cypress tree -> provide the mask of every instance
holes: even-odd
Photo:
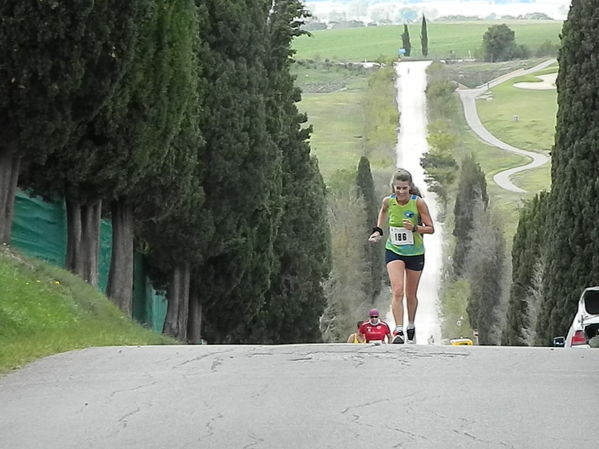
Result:
[[[425,57],[429,56],[428,55],[428,41],[427,24],[426,20],[424,15],[423,15],[421,27],[421,35],[422,55]]]
[[[460,174],[460,181],[458,187],[454,209],[455,223],[453,234],[456,238],[456,245],[453,256],[453,268],[455,275],[460,276],[463,272],[467,254],[471,246],[472,236],[471,232],[475,224],[474,215],[476,211],[475,205],[480,204],[485,211],[488,204],[488,198],[484,173],[477,162],[475,160],[473,155],[469,155],[462,162]]]
[[[550,344],[552,337],[566,333],[575,313],[579,296],[583,288],[599,284],[599,227],[597,220],[599,213],[599,179],[597,175],[599,168],[599,105],[596,100],[596,93],[599,89],[599,80],[596,75],[599,70],[599,42],[593,38],[599,31],[599,12],[594,1],[586,0],[573,0],[567,20],[563,25],[562,44],[559,54],[559,71],[557,79],[558,97],[558,107],[555,143],[552,153],[552,187],[549,199],[548,228],[546,240],[548,261],[544,278],[545,297],[538,325],[538,344]]]
[[[379,202],[376,197],[374,183],[368,158],[363,155],[360,159],[358,166],[356,183],[358,188],[358,193],[364,200],[366,211],[366,222],[364,228],[366,234],[370,231],[372,227],[376,225],[378,217]],[[370,272],[369,288],[366,289],[370,294],[373,300],[381,291],[382,278],[385,271],[382,252],[382,245],[373,245],[364,239],[364,250],[368,257]]]
[[[4,87],[0,100],[0,174],[0,241],[9,243],[15,191],[20,168],[26,168],[32,161],[42,165],[49,154],[63,148],[74,130],[86,126],[112,94],[130,60],[137,19],[144,0],[133,0],[124,4],[114,1],[97,2],[89,1],[41,2],[25,2],[17,0],[6,0],[0,6],[0,82]],[[61,177],[61,171],[48,168],[48,177]],[[66,170],[73,170],[73,166],[67,166]]]
[[[193,52],[197,50],[197,14],[192,0],[163,1],[151,0],[147,5],[133,48],[134,55],[114,93],[82,133],[76,145],[57,153],[46,166],[34,167],[39,173],[51,167],[73,164],[78,170],[65,173],[65,178],[55,177],[70,188],[66,192],[68,207],[80,201],[99,205],[101,200],[106,200],[113,225],[112,254],[107,293],[125,313],[131,314],[134,219],[158,221],[169,209],[175,208],[182,195],[176,191],[186,185],[189,173],[179,166],[174,169],[173,162],[182,157],[178,152],[191,150],[180,145],[172,145],[173,139],[178,135],[184,115],[197,107],[197,62]],[[69,267],[89,281],[97,270],[93,265],[79,272],[81,260],[77,257],[78,248],[76,243],[69,246]],[[69,214],[69,242],[75,241],[73,221],[77,221],[79,213]],[[51,178],[44,187],[60,191],[61,185]],[[198,132],[187,146],[197,150],[199,136]],[[99,215],[99,206],[92,226],[97,230]],[[91,240],[97,247],[98,233]],[[93,260],[97,258],[92,251],[87,258]]]
[[[355,330],[356,322],[364,317],[364,311],[372,306],[372,296],[369,290],[370,284],[370,269],[366,249],[360,244],[364,238],[364,233],[368,234],[371,228],[363,229],[366,221],[366,206],[363,198],[353,186],[352,178],[345,185],[335,189],[328,187],[329,222],[333,231],[331,238],[331,249],[333,261],[333,268],[330,279],[326,282],[327,304],[321,323],[324,341],[335,342],[345,341],[348,335]],[[351,177],[355,179],[355,173]]]
[[[404,24],[404,30],[401,36],[402,38],[402,47],[404,48],[405,52],[405,56],[410,56],[411,52],[411,46],[409,33],[407,24]]]
[[[479,205],[473,207],[475,224],[466,264],[467,269],[465,274],[470,284],[470,294],[467,305],[467,310],[471,328],[479,331],[479,343],[483,345],[499,344],[499,329],[497,322],[499,309],[502,300],[503,288],[505,281],[505,241],[499,219],[495,216],[491,216],[482,206],[479,199]]]
[[[78,43],[78,69],[83,73],[67,106],[73,123],[69,137],[45,160],[32,160],[23,173],[23,187],[30,187],[44,196],[65,197],[67,205],[68,236],[66,266],[93,285],[97,285],[98,279],[97,265],[99,245],[99,231],[101,204],[93,184],[87,182],[95,160],[85,149],[89,144],[88,136],[93,133],[98,115],[106,106],[114,94],[131,65],[135,52],[138,27],[147,13],[148,0],[134,0],[124,6],[118,1],[92,2],[91,10],[81,31],[82,39]],[[68,7],[77,10],[80,6],[74,4]]]
[[[203,186],[205,197],[204,209],[210,212],[215,233],[202,264],[197,267],[196,290],[201,293],[200,301],[205,318],[205,333],[207,340],[215,342],[234,342],[247,334],[249,325],[265,301],[264,296],[270,285],[270,279],[274,261],[273,244],[280,215],[281,199],[281,155],[267,129],[267,103],[265,93],[268,89],[268,76],[265,66],[268,44],[267,23],[272,2],[264,0],[225,1],[209,0],[202,3],[207,11],[207,22],[200,30],[201,39],[204,43],[204,80],[207,92],[200,126],[207,145],[200,161],[205,171]]]
[[[547,216],[548,195],[545,191],[537,195],[521,209],[517,229],[514,237],[512,251],[512,282],[508,306],[506,327],[502,337],[502,345],[526,345],[531,343],[531,332],[535,329],[538,304],[536,299],[541,295],[536,284],[538,275],[544,264],[545,258],[544,253],[546,238],[546,229],[545,224]]]
[[[271,276],[271,285],[265,296],[265,301],[251,326],[246,342],[280,343],[318,342],[322,340],[319,323],[326,301],[323,289],[323,281],[328,275],[330,264],[329,233],[326,212],[325,186],[315,160],[311,159],[308,141],[311,129],[302,127],[306,120],[305,115],[299,113],[296,104],[301,98],[299,89],[294,86],[294,78],[290,73],[293,52],[291,42],[294,37],[304,33],[299,29],[306,14],[303,4],[297,0],[275,0],[268,18],[269,56],[266,66],[269,72],[268,127],[282,156],[282,178],[283,194],[281,199],[282,213],[274,246],[275,263]]]
[[[52,7],[49,2],[3,1],[0,6],[0,83],[3,87],[0,97],[0,194],[0,242],[9,244],[13,214],[14,200],[22,159],[44,162],[46,156],[64,143],[72,127],[70,106],[75,88],[84,75],[80,65],[80,54],[78,48],[85,35],[85,26],[93,10],[93,2],[82,2],[81,8],[73,8],[70,2],[61,2]],[[43,27],[44,33],[38,32]]]
[[[132,296],[134,221],[158,221],[187,200],[189,177],[196,175],[197,153],[201,141],[197,128],[198,86],[197,74],[198,28],[195,0],[154,0],[150,17],[141,33],[136,58],[112,102],[105,109],[101,115],[105,121],[97,125],[97,137],[92,140],[104,142],[100,150],[95,144],[90,149],[90,154],[101,155],[93,179],[101,196],[107,199],[111,210],[113,245],[107,295],[114,300],[124,312],[130,313]],[[183,120],[188,128],[182,130]]]
[[[267,293],[265,303],[251,327],[251,336],[246,342],[263,343],[302,343],[323,341],[319,326],[319,320],[324,311],[326,300],[323,284],[330,271],[330,240],[326,211],[326,190],[315,159],[310,159],[308,151],[286,158],[289,162],[294,159],[302,163],[285,175],[285,180],[294,181],[294,194],[286,196],[284,213],[275,245],[277,263],[273,273],[271,287]]]
[[[189,183],[184,196],[177,201],[177,207],[170,209],[168,214],[156,221],[144,221],[138,225],[140,229],[140,237],[148,246],[146,256],[152,281],[155,287],[166,291],[168,305],[163,332],[183,341],[188,340],[193,343],[199,342],[201,327],[200,316],[198,316],[198,295],[191,278],[196,275],[195,268],[200,263],[209,243],[206,237],[214,234],[209,217],[202,208],[204,198],[200,183],[201,178],[199,166],[191,164],[189,157],[181,160],[175,166],[180,164],[182,174],[191,168],[196,177],[188,177]],[[185,137],[181,136],[175,140],[182,140],[184,148],[188,148]],[[173,186],[170,182],[163,185],[173,193]],[[179,185],[177,194],[183,194],[183,188]],[[176,177],[171,177],[171,181],[176,181]],[[184,123],[184,130],[189,126]]]

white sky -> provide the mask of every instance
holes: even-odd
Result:
[[[401,22],[400,11],[405,8],[417,10],[420,15],[424,12],[427,17],[433,19],[440,16],[449,15],[461,15],[485,17],[493,13],[498,16],[507,15],[517,16],[523,14],[535,12],[542,12],[555,19],[564,20],[567,15],[571,0],[445,0],[309,0],[305,0],[306,7],[316,16],[325,21],[329,20],[331,13],[345,13],[346,20],[376,21],[386,17],[395,22]]]

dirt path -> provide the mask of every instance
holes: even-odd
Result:
[[[438,293],[440,287],[443,262],[443,223],[437,221],[438,207],[435,194],[428,191],[425,181],[425,174],[420,162],[420,157],[428,150],[427,135],[426,99],[425,92],[427,80],[426,70],[432,61],[414,61],[412,62],[402,62],[395,65],[397,77],[396,81],[398,106],[401,113],[397,147],[396,152],[396,166],[408,169],[412,174],[415,183],[423,193],[432,216],[435,221],[435,234],[425,236],[426,256],[426,265],[421,278],[418,297],[419,301],[417,316],[416,333],[417,342],[424,345],[432,335],[436,342],[441,342],[441,330],[438,306],[439,302]],[[407,315],[403,324],[407,324]]]
[[[482,123],[478,115],[476,107],[476,98],[483,94],[489,89],[498,85],[510,79],[539,71],[555,63],[556,59],[551,59],[529,69],[520,69],[497,78],[474,89],[458,89],[457,91],[463,104],[465,116],[468,124],[475,133],[485,142],[504,150],[525,156],[531,159],[531,162],[525,165],[509,169],[498,173],[493,178],[497,185],[506,190],[519,193],[526,193],[526,191],[513,184],[510,179],[514,174],[540,167],[549,161],[548,157],[542,154],[523,150],[512,146],[498,139],[487,130]]]

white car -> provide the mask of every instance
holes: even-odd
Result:
[[[579,348],[585,348],[594,347],[599,339],[599,286],[586,288],[582,293],[579,302],[577,311],[564,342],[564,347]],[[591,338],[594,341],[590,342]]]

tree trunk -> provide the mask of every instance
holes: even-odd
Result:
[[[66,266],[70,271],[79,276],[87,282],[94,286],[98,287],[98,265],[101,209],[101,200],[99,200],[82,205],[79,201],[70,198],[68,194],[66,199],[67,211],[67,228],[68,232]]]
[[[178,331],[179,300],[180,296],[179,289],[180,291],[180,279],[181,275],[179,267],[174,267],[171,274],[171,277],[167,291],[167,299],[168,301],[167,312],[164,324],[163,333],[176,338]]]
[[[190,286],[189,309],[188,332],[188,343],[193,344],[197,344],[201,343],[202,327],[202,305],[199,300],[199,296],[195,286]]]
[[[107,290],[107,296],[112,299],[119,308],[130,317],[132,316],[132,299],[133,277],[134,264],[133,260],[134,254],[134,242],[133,215],[132,208],[125,198],[121,198],[113,202],[111,207],[112,213],[112,248],[110,269]]]
[[[99,282],[98,262],[99,258],[100,227],[101,213],[101,200],[97,200],[86,204],[82,207],[81,212],[82,229],[81,240],[83,251],[83,277],[86,282],[93,286],[97,287]]]
[[[0,243],[10,244],[14,207],[15,197],[21,160],[21,157],[6,148],[0,149]]]
[[[163,333],[183,341],[187,339],[187,333],[189,306],[190,265],[186,263],[174,267],[167,292],[168,303],[167,314],[165,321]]]
[[[81,238],[82,229],[81,216],[81,204],[76,200],[72,199],[67,196],[66,200],[67,222],[67,245],[65,265],[66,269],[83,278],[83,273],[82,269],[83,265],[82,261]]]
[[[181,276],[180,280],[181,284],[180,291],[180,297],[178,319],[178,339],[185,342],[187,339],[188,322],[189,312],[189,303],[190,281],[190,263],[185,263],[181,265]]]

